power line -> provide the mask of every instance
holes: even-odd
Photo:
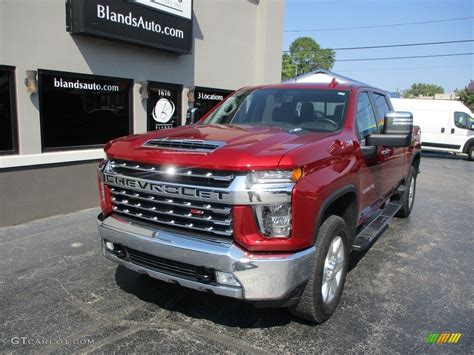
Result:
[[[443,41],[435,42],[412,43],[406,44],[398,44],[384,45],[370,46],[352,47],[330,48],[333,50],[340,50],[338,51],[345,50],[350,50],[369,49],[384,48],[403,47],[416,46],[435,45],[470,42],[474,42],[474,39],[468,39],[466,40]],[[305,50],[297,51],[284,50],[283,52],[288,53],[307,52],[309,52]]]
[[[330,4],[334,4],[337,2],[335,1],[323,1],[319,2],[287,2],[286,5],[289,6],[300,6],[313,5]]]
[[[338,72],[344,73],[365,72],[375,72],[396,71],[408,71],[413,70],[434,69],[456,68],[458,68],[473,67],[471,66],[473,65],[455,65],[451,66],[427,66],[421,67],[399,68],[393,68],[393,67],[382,69],[364,69],[358,70],[346,69],[338,69]]]
[[[387,60],[391,60],[410,59],[427,58],[442,57],[459,56],[474,55],[474,53],[455,53],[451,54],[447,54],[427,55],[412,56],[396,57],[390,57],[368,58],[347,59],[337,60],[335,61],[337,62],[344,62],[365,61],[370,61]]]
[[[448,44],[457,43],[474,42],[474,39],[468,39],[466,40],[442,41],[436,42],[411,43],[407,44],[403,44],[381,45],[374,46],[356,47],[349,47],[337,48],[333,48],[333,50],[348,50],[367,49],[384,48],[403,47],[416,46],[435,45]]]
[[[417,25],[433,23],[437,23],[455,21],[474,19],[474,16],[468,16],[470,17],[465,17],[445,19],[425,21],[415,22],[411,22],[391,24],[377,25],[365,26],[349,27],[333,28],[311,29],[288,30],[283,31],[287,33],[310,32],[336,31],[342,30],[365,29],[379,28],[388,27],[394,27],[412,25]]]

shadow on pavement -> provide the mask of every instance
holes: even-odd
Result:
[[[422,158],[434,158],[443,159],[460,160],[464,160],[469,161],[469,159],[467,155],[463,155],[453,154],[445,152],[442,152],[422,151]]]
[[[246,302],[189,289],[176,285],[160,281],[139,273],[130,270],[122,266],[118,266],[115,275],[117,285],[123,290],[134,295],[145,302],[154,304],[159,307],[168,311],[180,313],[196,319],[205,319],[224,326],[244,328],[265,328],[285,325],[293,321],[298,321],[284,308],[257,308]]]

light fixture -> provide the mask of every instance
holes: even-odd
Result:
[[[38,89],[37,84],[37,71],[33,70],[27,70],[26,73],[25,84],[27,88],[27,93],[31,94],[36,93],[37,93]]]
[[[140,86],[139,91],[141,98],[141,99],[145,100],[149,98],[148,89],[148,81],[142,81],[141,84],[141,88]]]
[[[239,287],[241,285],[240,284],[234,276],[230,273],[219,271],[215,271],[216,278],[216,282],[219,284],[233,286]]]

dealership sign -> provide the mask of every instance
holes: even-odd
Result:
[[[67,30],[72,33],[119,41],[137,45],[155,48],[183,54],[192,52],[192,0],[67,0]]]

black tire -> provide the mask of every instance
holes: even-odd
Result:
[[[417,173],[414,167],[412,166],[409,171],[406,181],[405,185],[405,190],[399,199],[401,206],[400,210],[396,213],[396,217],[404,218],[408,217],[411,213],[414,204],[416,193],[416,183]],[[413,181],[413,197],[410,201],[410,187]]]
[[[323,222],[318,231],[315,245],[316,249],[312,272],[300,298],[297,305],[290,308],[290,312],[297,317],[304,319],[312,323],[322,323],[331,317],[338,305],[343,290],[348,264],[349,251],[348,238],[349,236],[347,227],[343,219],[338,216],[332,215]],[[340,282],[332,300],[327,303],[323,302],[322,290],[324,265],[327,254],[332,241],[338,237],[341,237],[344,248],[343,253],[344,257]]]
[[[468,147],[467,151],[468,157],[470,161],[474,161],[474,144],[473,144],[469,147]]]

